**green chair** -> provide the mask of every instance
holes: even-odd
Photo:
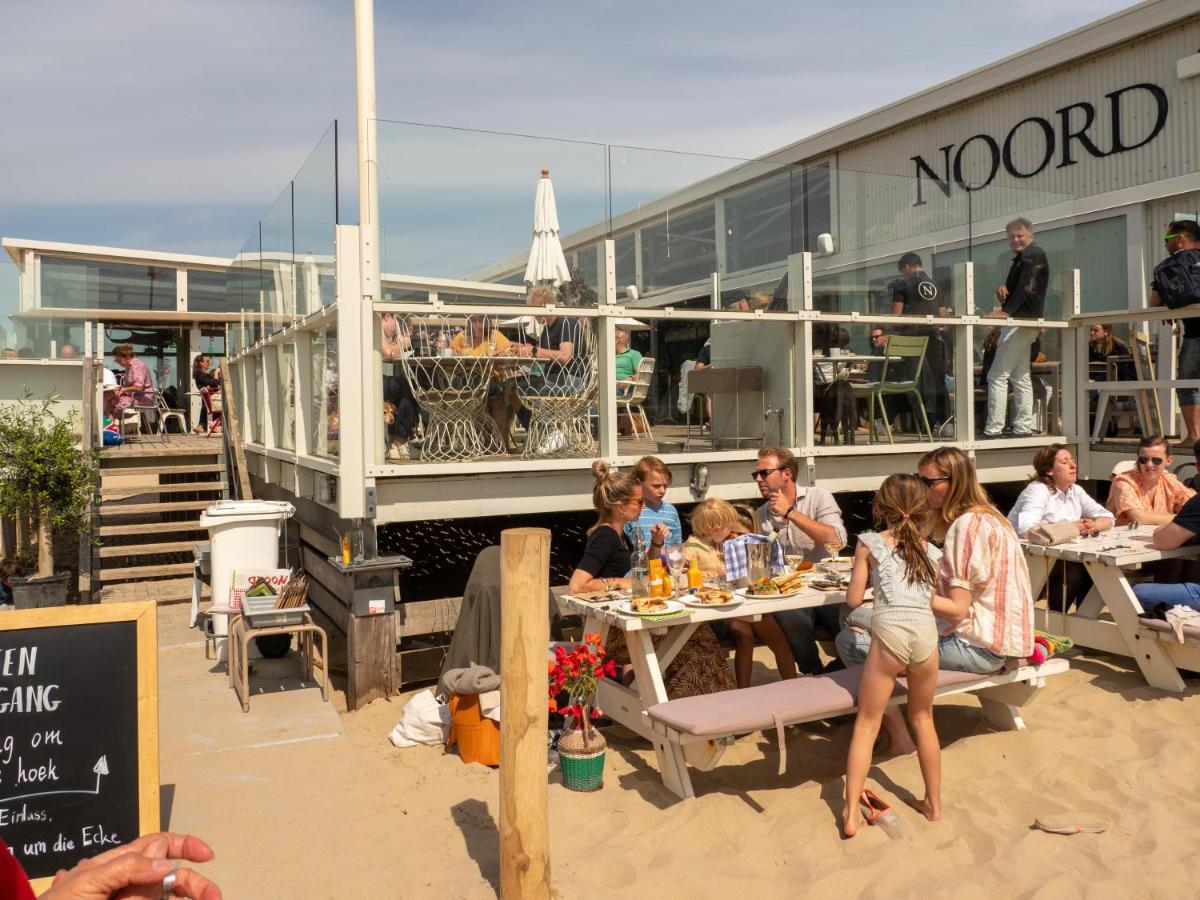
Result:
[[[887,336],[879,381],[852,384],[855,398],[864,397],[868,399],[868,410],[872,442],[877,440],[876,418],[875,409],[877,399],[889,443],[894,443],[891,427],[884,400],[886,396],[908,395],[915,399],[916,407],[919,411],[924,430],[932,443],[933,437],[919,388],[921,374],[924,363],[928,337],[909,336],[892,334]],[[916,360],[911,378],[906,378],[909,360]]]

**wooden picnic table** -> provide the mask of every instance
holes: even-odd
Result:
[[[1120,525],[1095,537],[1083,538],[1053,546],[1042,546],[1022,541],[1034,596],[1038,597],[1046,583],[1051,566],[1059,560],[1082,563],[1093,580],[1093,589],[1072,614],[1050,609],[1035,609],[1037,626],[1051,633],[1067,636],[1079,646],[1131,657],[1136,661],[1147,682],[1154,687],[1175,692],[1183,692],[1184,684],[1178,668],[1200,670],[1200,647],[1171,643],[1138,623],[1144,612],[1133,591],[1129,576],[1148,563],[1175,558],[1200,558],[1200,545],[1189,544],[1173,550],[1156,550],[1151,545],[1154,526],[1141,526],[1132,529]],[[1112,619],[1100,618],[1106,608]]]
[[[701,624],[737,618],[759,621],[764,614],[845,603],[845,591],[822,592],[811,587],[781,599],[749,599],[737,606],[724,609],[688,608],[686,613],[663,619],[648,619],[615,611],[616,601],[593,603],[564,594],[560,600],[569,610],[585,617],[585,633],[599,632],[605,642],[610,628],[624,633],[635,675],[635,681],[628,687],[612,679],[602,679],[597,686],[597,701],[608,716],[652,743],[664,785],[679,797],[693,797],[689,778],[664,734],[653,728],[646,711],[651,707],[668,700],[663,674],[679,652]],[[714,767],[732,739],[685,745],[684,754],[688,763],[703,771]],[[651,637],[653,632],[666,633],[656,650]]]

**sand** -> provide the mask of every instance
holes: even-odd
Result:
[[[934,711],[943,749],[944,819],[930,824],[904,806],[910,837],[900,842],[871,827],[852,840],[839,838],[842,778],[852,719],[788,728],[788,772],[778,777],[775,738],[757,734],[740,739],[711,773],[692,773],[698,799],[679,802],[661,786],[650,746],[621,729],[611,729],[604,788],[588,795],[565,790],[554,775],[549,793],[552,881],[557,897],[623,897],[1173,897],[1197,894],[1195,815],[1200,812],[1195,763],[1200,757],[1200,680],[1180,696],[1149,689],[1126,658],[1073,654],[1071,672],[1055,677],[1025,712],[1028,731],[993,731],[970,696],[947,698]],[[379,896],[493,898],[498,886],[498,774],[434,747],[395,749],[385,739],[410,694],[343,715],[343,725],[361,760],[360,778],[375,799],[368,811],[379,843],[350,868],[343,896],[374,887]],[[878,759],[868,784],[894,805],[923,790],[916,758]],[[1115,826],[1105,834],[1057,836],[1030,829],[1037,815],[1069,810],[1110,816]],[[755,680],[772,676],[759,664]]]

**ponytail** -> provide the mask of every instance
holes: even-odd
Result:
[[[932,584],[936,577],[936,570],[928,555],[926,538],[932,523],[932,510],[928,502],[928,489],[916,476],[905,474],[892,474],[884,481],[876,495],[873,506],[874,517],[892,532],[895,542],[895,551],[905,563],[909,584]]]

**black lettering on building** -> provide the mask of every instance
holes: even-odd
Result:
[[[916,206],[922,205],[926,202],[923,198],[921,183],[922,173],[931,178],[946,197],[950,197],[950,155],[953,145],[948,145],[939,149],[943,156],[943,175],[939,178],[938,174],[934,171],[922,157],[918,155],[911,158],[916,165],[917,199]]]
[[[1035,176],[1044,170],[1053,157],[1055,149],[1055,135],[1054,128],[1048,120],[1037,116],[1031,116],[1017,123],[1009,132],[1004,141],[1002,149],[1003,164],[1007,172],[1017,178],[1027,178]],[[1014,139],[1020,129],[1025,125],[1031,123],[1036,123],[1042,131],[1044,138],[1044,149],[1041,161],[1032,171],[1022,171],[1018,169],[1013,158],[1012,147]]]
[[[1110,103],[1112,144],[1110,153],[1117,153],[1139,148],[1154,139],[1162,130],[1166,122],[1169,105],[1166,93],[1157,85],[1149,83],[1137,83],[1107,94],[1106,96]],[[1133,144],[1124,144],[1121,126],[1121,99],[1128,93],[1136,90],[1147,91],[1153,96],[1156,104],[1156,117],[1154,126],[1146,137]]]
[[[969,138],[960,145],[954,159],[953,172],[955,182],[965,191],[972,191],[981,189],[991,183],[997,173],[1000,163],[1000,149],[994,138],[984,133],[980,133]],[[987,146],[991,158],[988,176],[982,182],[976,183],[969,183],[964,180],[962,169],[962,159],[964,152],[971,144],[978,140],[983,141]]]

